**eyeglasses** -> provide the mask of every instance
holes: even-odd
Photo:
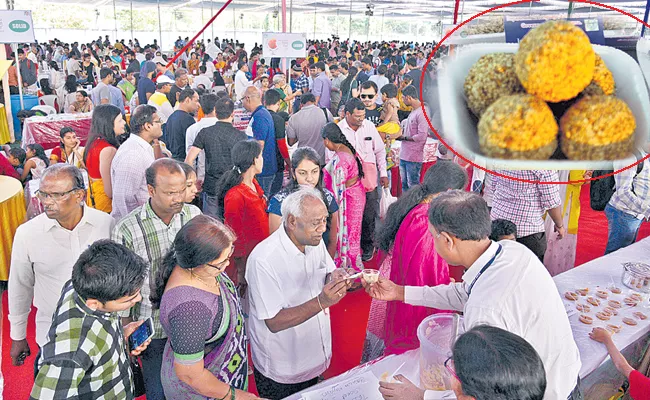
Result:
[[[235,246],[233,245],[229,254],[225,260],[217,264],[212,264],[208,263],[204,264],[206,265],[221,271],[226,268],[225,267],[227,263],[228,263],[234,252],[235,248]]]
[[[68,191],[60,193],[49,193],[38,190],[36,192],[37,197],[41,200],[46,200],[50,199],[56,202],[60,201],[73,191],[80,190],[80,188],[76,187]]]
[[[162,126],[163,121],[160,119],[156,119],[158,120],[154,120],[153,119],[152,124],[161,124]]]
[[[375,94],[371,95],[367,94],[361,94],[360,97],[362,99],[371,99],[375,97],[377,95]]]
[[[447,370],[454,378],[460,382],[460,380],[456,374],[455,369],[453,358],[452,357],[454,356],[450,356],[444,363],[444,366]]]

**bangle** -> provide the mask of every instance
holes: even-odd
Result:
[[[230,386],[228,392],[221,398],[215,400],[224,400],[230,395],[232,390],[232,386]]]
[[[317,295],[317,300],[319,305],[321,309],[321,311],[324,311],[324,309],[321,303],[320,299],[320,295],[321,294]]]

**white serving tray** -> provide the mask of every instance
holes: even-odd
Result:
[[[503,169],[507,170],[522,169],[573,170],[588,169],[612,169],[612,161],[540,160],[506,160],[487,157],[480,153],[477,130],[473,115],[466,105],[463,86],[466,77],[473,64],[483,55],[500,52],[511,53],[517,52],[519,44],[492,43],[464,46],[459,54],[445,58],[445,68],[438,74],[438,91],[442,125],[443,129],[440,133],[445,141],[449,141],[456,151],[489,169]],[[635,133],[637,147],[647,143],[650,135],[650,101],[644,77],[639,66],[632,57],[617,49],[593,44],[595,52],[600,55],[612,73],[616,83],[616,96],[627,103],[635,117],[637,127]]]

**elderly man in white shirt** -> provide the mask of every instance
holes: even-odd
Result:
[[[372,298],[389,301],[404,301],[409,304],[464,312],[465,329],[481,324],[492,325],[521,336],[533,346],[543,361],[547,377],[545,400],[582,399],[579,386],[580,355],[573,336],[566,310],[555,283],[544,266],[532,252],[520,243],[508,240],[493,242],[488,239],[491,229],[490,215],[485,201],[476,194],[455,190],[441,194],[430,203],[429,229],[434,238],[435,250],[451,265],[461,265],[467,268],[462,282],[432,287],[408,287],[399,286],[384,278],[380,278],[378,283],[370,285],[364,284]],[[427,393],[406,381],[403,386],[399,386],[401,395],[395,399],[429,399],[432,394]],[[382,384],[387,390],[395,390],[390,384]]]
[[[375,164],[381,186],[385,188],[389,186],[389,181],[386,166],[386,158],[385,145],[373,123],[365,118],[366,109],[361,100],[354,98],[348,101],[345,106],[345,118],[338,124],[346,138],[353,146],[364,164],[364,175],[369,175],[365,167],[366,163]],[[362,257],[364,262],[370,260],[374,254],[374,243],[375,225],[379,212],[379,192],[375,183],[373,188],[366,187],[366,202],[362,224],[361,248],[363,253]]]
[[[118,149],[111,164],[112,200],[112,210],[111,215],[118,221],[130,212],[145,203],[149,198],[149,192],[146,182],[145,171],[156,159],[162,157],[162,151],[158,140],[162,135],[162,121],[155,107],[148,105],[141,105],[136,108],[131,117],[131,126],[132,132],[129,137]]]
[[[283,226],[256,247],[248,258],[246,270],[250,304],[249,327],[256,385],[261,398],[282,399],[316,384],[319,376],[329,367],[332,354],[331,332],[329,308],[339,302],[346,294],[350,284],[345,270],[336,268],[322,240],[326,227],[328,212],[319,192],[313,189],[302,189],[288,196],[282,203]]]
[[[14,238],[8,287],[9,316],[12,344],[10,354],[14,365],[22,365],[26,357],[31,354],[26,337],[28,318],[32,304],[37,308],[36,321],[36,341],[40,349],[46,344],[48,331],[64,284],[71,279],[73,265],[84,250],[97,240],[109,238],[114,221],[108,214],[85,206],[85,187],[83,175],[79,169],[69,164],[57,164],[45,170],[41,179],[38,196],[44,207],[44,213],[18,227]],[[36,356],[35,365],[39,362]]]

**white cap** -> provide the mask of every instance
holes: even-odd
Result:
[[[167,61],[165,61],[161,56],[157,56],[152,59],[152,61],[155,63],[159,63],[165,65],[167,65]]]
[[[157,85],[164,84],[173,84],[176,82],[164,74],[163,74],[156,79],[156,83]]]

